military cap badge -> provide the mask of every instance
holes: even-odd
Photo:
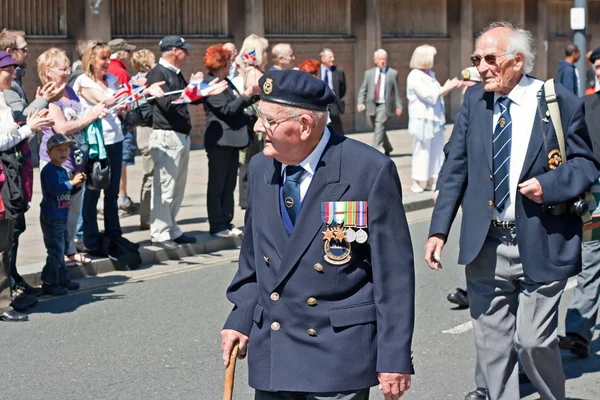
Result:
[[[266,78],[266,79],[263,85],[263,90],[264,94],[268,95],[272,92],[273,88],[273,82],[272,78]]]

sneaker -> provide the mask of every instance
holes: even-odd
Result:
[[[118,201],[118,206],[120,210],[130,213],[133,213],[139,210],[139,203],[134,203],[129,196],[127,196],[123,198],[120,197]]]
[[[234,235],[235,236],[242,236],[244,232],[241,230],[235,227],[234,227],[230,230]]]
[[[42,287],[43,292],[45,295],[54,296],[60,296],[67,295],[69,291],[66,287],[63,287],[59,285],[52,285],[44,283],[43,282]]]
[[[74,291],[79,289],[80,288],[80,284],[77,282],[72,281],[68,281],[68,282],[60,284],[60,286],[69,290],[70,291]]]
[[[233,230],[226,229],[225,230],[215,233],[212,234],[212,236],[223,238],[231,238],[237,236],[231,231]]]
[[[414,182],[411,188],[411,191],[415,193],[422,193],[424,190],[421,186],[415,183]]]

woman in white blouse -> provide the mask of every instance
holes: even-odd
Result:
[[[444,159],[443,151],[444,139],[445,111],[443,97],[452,90],[461,86],[461,82],[456,78],[449,80],[442,86],[438,82],[432,69],[437,50],[431,45],[421,45],[414,50],[410,63],[411,70],[407,79],[407,90],[409,121],[409,132],[413,137],[412,176],[413,182],[411,190],[418,193],[423,191],[422,183],[426,184],[425,190],[435,190],[435,183]]]

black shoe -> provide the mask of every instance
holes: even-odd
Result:
[[[27,282],[23,281],[18,283],[17,284],[16,286],[18,290],[19,288],[27,294],[30,295],[37,297],[41,296],[43,293],[41,288],[39,287],[34,287],[30,286]]]
[[[452,303],[462,307],[469,307],[469,305],[468,296],[466,291],[460,288],[457,288],[455,293],[451,293],[447,295],[447,300]]]
[[[568,349],[573,354],[580,357],[587,358],[590,352],[590,345],[588,341],[581,336],[575,333],[567,333],[566,336],[559,336],[559,348],[564,349]]]
[[[68,282],[60,284],[61,287],[65,288],[70,291],[74,291],[79,289],[80,288],[80,284],[77,282],[72,281],[68,281]]]
[[[9,310],[0,314],[0,319],[1,321],[14,322],[23,322],[28,320],[28,316],[17,311],[13,310]]]
[[[19,312],[23,312],[27,311],[29,307],[33,307],[39,303],[37,297],[30,295],[19,289],[13,291],[12,301],[11,305],[15,310]]]
[[[522,367],[520,367],[518,372],[519,384],[527,384],[531,383],[530,379],[529,378],[525,372]]]
[[[68,289],[59,285],[51,285],[43,283],[42,286],[43,293],[46,295],[55,296],[60,296],[68,294]]]
[[[163,248],[163,249],[168,250],[176,250],[180,247],[179,246],[175,241],[166,240],[168,241],[158,242],[152,242],[152,245]]]
[[[486,400],[487,398],[487,389],[483,388],[477,388],[477,389],[471,392],[466,395],[465,400]]]
[[[108,256],[108,254],[105,248],[99,248],[95,249],[85,249],[85,252],[89,255],[95,257],[103,258],[107,258]]]
[[[192,244],[197,242],[197,240],[195,237],[184,235],[186,234],[182,234],[182,235],[175,239],[174,238],[174,242],[181,245],[182,244]]]

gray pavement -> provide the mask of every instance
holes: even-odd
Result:
[[[0,343],[6,365],[2,379],[2,399],[53,400],[107,399],[134,400],[194,399],[209,400],[221,398],[224,371],[220,357],[220,329],[231,306],[223,294],[236,269],[237,250],[224,250],[219,252],[164,262],[135,271],[114,272],[82,280],[83,290],[63,298],[45,299],[31,313],[29,322],[17,324],[0,323]],[[468,310],[455,310],[444,297],[457,286],[464,286],[463,268],[456,266],[458,229],[453,230],[442,259],[444,270],[436,273],[426,267],[422,258],[422,251],[427,234],[431,209],[408,213],[416,264],[416,322],[413,348],[416,368],[412,389],[402,398],[425,400],[460,399],[473,388],[474,348]],[[568,378],[567,394],[571,400],[596,400],[600,398],[600,340],[596,334],[589,360],[581,360],[563,353]],[[253,399],[252,391],[248,388],[246,362],[239,361],[233,399]],[[527,384],[521,387],[524,400],[539,399]],[[561,328],[570,294],[568,290],[561,304]],[[372,388],[372,399],[379,400],[383,398],[376,388]]]
[[[124,235],[134,242],[141,243],[144,247],[142,256],[145,263],[151,263],[179,256],[198,254],[217,249],[235,247],[236,241],[213,238],[209,234],[206,206],[206,189],[208,178],[207,158],[204,150],[196,150],[191,152],[190,165],[185,196],[178,220],[183,230],[198,237],[200,243],[194,246],[187,246],[175,256],[150,245],[149,231],[139,231],[139,216],[135,215],[120,219]],[[30,283],[36,285],[40,285],[40,275],[46,256],[39,220],[39,205],[41,201],[41,191],[39,179],[39,172],[35,170],[33,199],[30,210],[26,213],[27,229],[20,239],[21,243],[18,253],[18,270]],[[416,195],[410,191],[411,181],[410,175],[411,167],[412,137],[404,130],[389,131],[390,140],[394,148],[391,157],[397,165],[403,189],[405,206],[410,211],[432,206],[432,192],[426,192]],[[142,173],[141,160],[138,156],[135,166],[128,167],[128,189],[130,197],[135,201],[139,201],[139,192]],[[112,270],[112,264],[109,260],[99,261],[85,268],[81,267],[73,271],[73,276],[94,275]],[[371,144],[372,133],[349,135],[354,139]],[[235,226],[242,226],[244,212],[236,206],[234,222]],[[103,230],[103,221],[99,221],[99,227]],[[447,130],[447,137],[450,132],[451,126]],[[238,197],[236,188],[236,205]]]

